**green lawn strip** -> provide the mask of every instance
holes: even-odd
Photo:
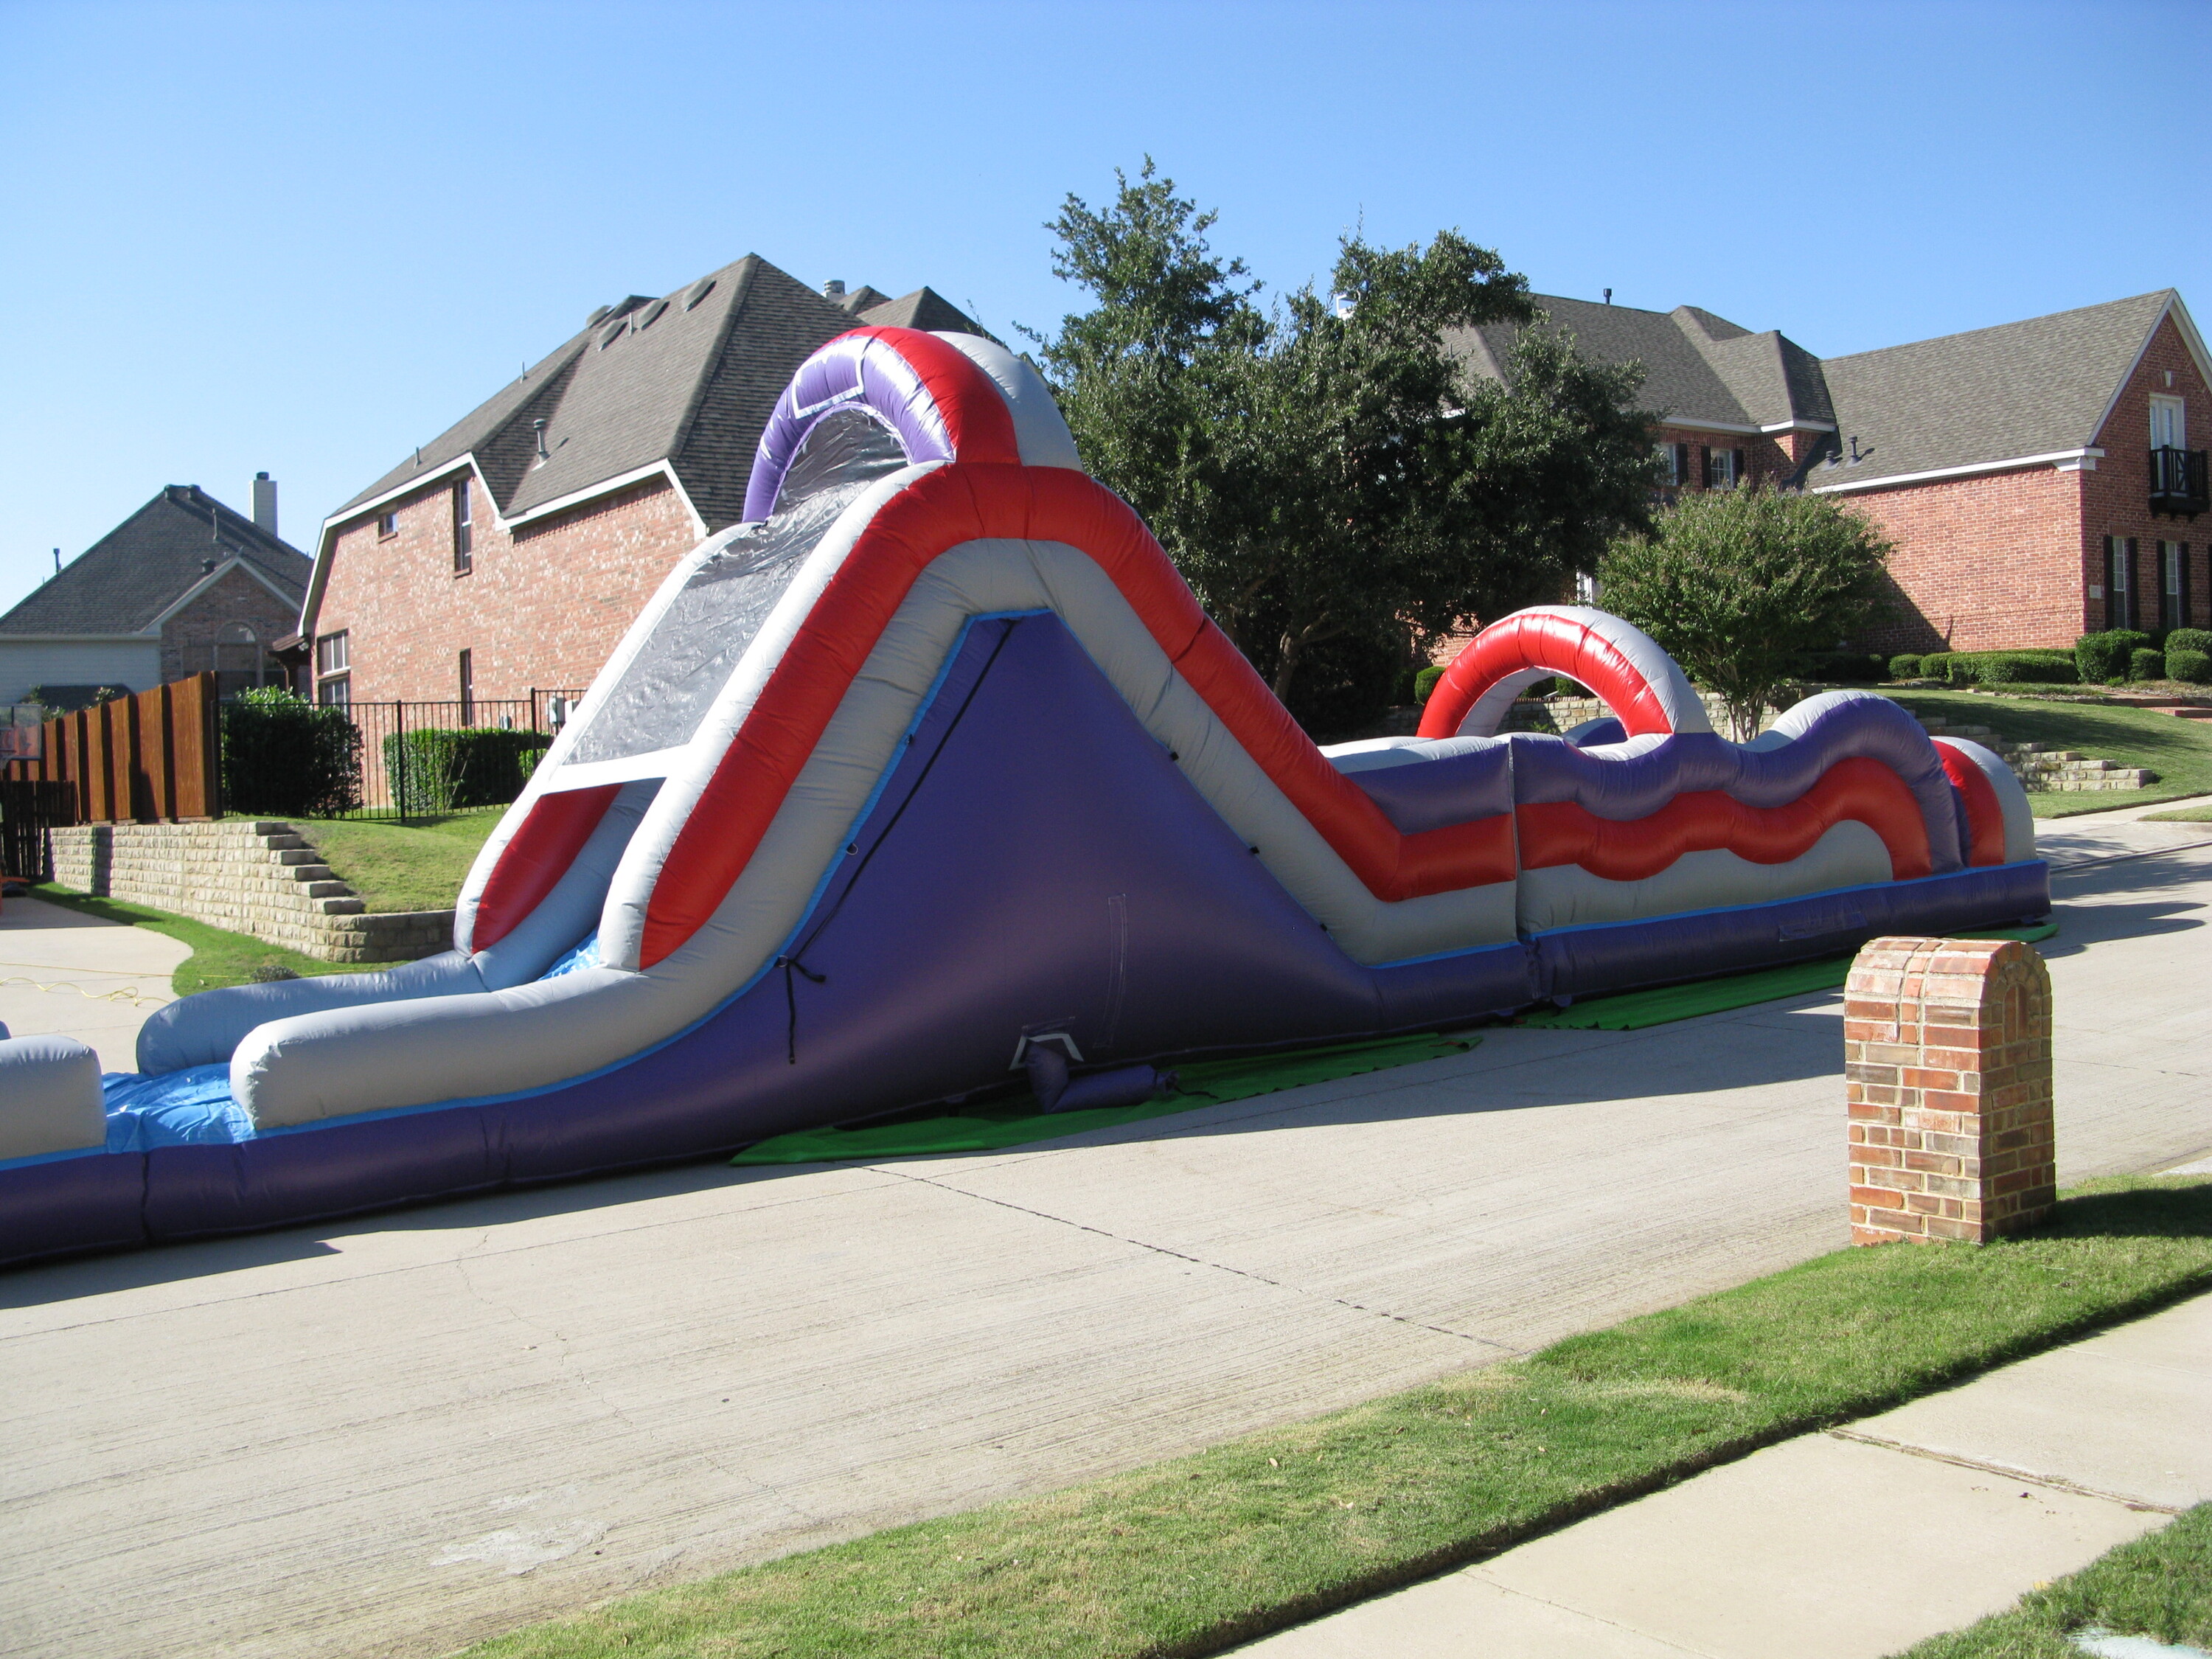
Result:
[[[1964,1629],[1920,1642],[1898,1659],[2080,1659],[2081,1651],[2069,1637],[2090,1629],[2212,1650],[2212,1503],[2189,1510],[2171,1523],[2115,1549],[2080,1571],[2025,1595],[2014,1607]]]
[[[172,982],[178,995],[252,981],[257,969],[284,969],[299,976],[361,971],[366,968],[389,964],[331,963],[265,941],[149,907],[81,893],[52,883],[33,884],[29,890],[34,896],[81,913],[167,934],[192,947],[192,953],[174,971]]]
[[[2066,817],[2166,800],[2212,791],[2212,725],[2123,706],[1942,691],[1886,691],[1916,714],[1940,714],[1957,725],[1983,725],[2008,741],[2046,743],[2125,766],[2147,768],[2158,775],[2158,783],[2142,790],[2100,792],[2036,792],[2028,796],[2037,817]]]
[[[337,878],[349,884],[372,914],[452,909],[467,874],[483,842],[505,812],[504,806],[468,811],[407,823],[357,819],[286,819],[316,848]]]
[[[1531,1028],[1632,1030],[1844,986],[1855,954],[1844,954],[1674,985],[1577,1000],[1570,1006],[1523,1015],[1517,1023]],[[1964,939],[2010,939],[2037,944],[2054,937],[2060,931],[2055,922],[1965,932],[1950,936]]]
[[[1026,1088],[998,1102],[946,1114],[933,1108],[852,1127],[794,1132],[755,1144],[731,1159],[739,1166],[814,1163],[996,1150],[1200,1109],[1306,1085],[1326,1082],[1466,1052],[1480,1038],[1421,1035],[1180,1066],[1176,1094],[1129,1106],[1047,1114]]]
[[[2051,1227],[1984,1248],[1894,1246],[1842,1251],[1730,1291],[1314,1420],[1247,1436],[1204,1452],[1061,1491],[896,1528],[686,1585],[643,1593],[471,1647],[469,1659],[812,1658],[959,1659],[969,1656],[1133,1659],[1204,1655],[1473,1559],[1790,1436],[1860,1417],[2212,1285],[2212,1182],[2166,1178],[2097,1182],[2063,1200]]]
[[[2212,805],[2178,809],[2171,811],[2147,815],[2144,822],[2158,822],[2204,823],[2212,821]]]

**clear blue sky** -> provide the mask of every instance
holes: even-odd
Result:
[[[103,0],[0,0],[0,284],[13,325],[0,362],[0,607],[13,602],[167,483],[196,483],[244,511],[257,469],[279,479],[286,535],[310,551],[321,517],[626,292],[660,294],[751,251],[806,281],[936,287],[997,332],[1053,323],[1077,298],[1050,277],[1046,221],[1070,190],[1097,201],[1146,152],[1220,219],[1214,238],[1277,290],[1325,274],[1341,231],[1401,244],[1457,226],[1547,291],[1662,309],[1686,301],[1832,356],[2176,286],[2211,325],[2212,5],[2198,0],[2071,3],[1456,4],[881,5],[107,3]]]

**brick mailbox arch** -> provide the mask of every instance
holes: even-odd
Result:
[[[1892,937],[1871,940],[1857,955],[1846,982],[1844,1025],[1851,1243],[1984,1241],[2033,1226],[2048,1216],[2055,1202],[2051,986],[2040,954],[2021,941]]]

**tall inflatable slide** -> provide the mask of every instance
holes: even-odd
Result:
[[[1032,1038],[1047,1037],[1077,1071],[1436,1028],[1559,998],[1835,953],[1880,933],[1936,933],[2039,917],[2049,905],[2025,796],[2004,765],[1973,744],[1932,739],[1893,702],[1848,690],[1813,696],[1747,745],[1717,736],[1681,671],[1644,635],[1596,610],[1546,606],[1504,618],[1465,650],[1431,696],[1418,736],[1316,749],[1213,623],[1132,511],[1086,474],[1046,388],[1025,364],[981,338],[864,328],[823,347],[783,392],[759,447],[743,523],[706,541],[671,572],[482,852],[459,902],[453,951],[394,970],[213,990],[164,1006],[143,1029],[137,1073],[100,1076],[92,1051],[61,1037],[0,1041],[0,1260],[225,1232],[732,1150],[772,1135],[956,1099],[1010,1080]],[[1498,732],[1516,691],[1556,673],[1589,687],[1613,715],[1561,738]]]

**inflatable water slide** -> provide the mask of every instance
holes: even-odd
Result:
[[[1047,389],[1026,364],[980,337],[862,328],[820,349],[783,392],[761,441],[742,523],[705,541],[668,575],[484,848],[459,901],[452,951],[389,971],[254,985],[185,997],[146,1022],[136,1073],[100,1075],[91,1051],[61,1037],[0,1041],[0,1260],[220,1233],[735,1150],[769,1136],[955,1100],[1019,1080],[1025,1054],[1044,1047],[1082,1083],[1154,1062],[1450,1026],[1562,998],[1838,952],[1880,933],[1936,933],[2038,918],[2049,905],[2025,796],[2007,768],[1973,744],[1932,739],[1897,703],[1850,690],[1814,696],[1744,745],[1716,735],[1684,674],[1646,635],[1594,609],[1540,606],[1492,625],[1443,677],[1416,736],[1317,749],[1212,621],[1132,510],[1085,473]],[[1561,737],[1498,732],[1516,691],[1555,674],[1578,680],[1613,715]]]

